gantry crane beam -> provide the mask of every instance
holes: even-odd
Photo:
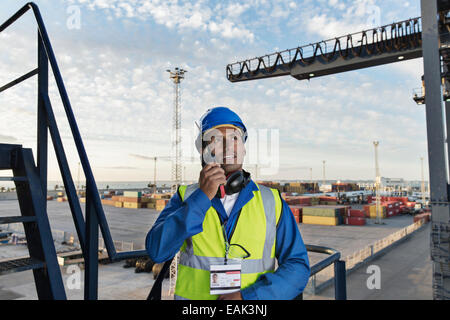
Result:
[[[422,57],[422,44],[421,17],[415,18],[331,39],[255,58],[233,63],[227,65],[226,70],[228,80],[234,82],[260,79],[290,75],[297,79],[301,80],[375,66]]]

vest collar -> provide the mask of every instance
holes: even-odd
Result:
[[[237,213],[240,209],[254,197],[253,191],[257,191],[259,190],[256,184],[251,180],[250,181],[247,185],[240,193],[230,214],[230,216]]]
[[[259,191],[258,186],[251,179],[244,189],[242,189],[233,207],[229,217],[228,217],[222,203],[219,198],[214,197],[211,202],[214,209],[218,212],[220,219],[222,223],[227,222],[226,227],[227,234],[229,235],[231,231],[232,226],[236,223],[237,216],[239,212],[254,196],[253,191]]]

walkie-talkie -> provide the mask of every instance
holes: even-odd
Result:
[[[239,192],[248,184],[249,178],[245,176],[242,170],[240,170],[230,173],[226,177],[227,183],[224,185],[220,185],[215,196],[215,197],[222,198],[226,195],[230,195]],[[209,158],[213,160],[214,163],[216,163],[216,159],[214,154],[210,151],[208,147],[208,151]],[[205,167],[207,165],[202,154],[202,167]]]

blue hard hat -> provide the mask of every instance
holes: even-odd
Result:
[[[198,151],[201,152],[202,148],[202,135],[208,130],[221,125],[232,125],[238,127],[242,129],[244,144],[247,139],[247,130],[240,117],[234,112],[228,108],[220,106],[222,107],[215,107],[207,110],[207,111],[200,119],[200,123],[196,124],[199,128],[199,133],[195,143]]]

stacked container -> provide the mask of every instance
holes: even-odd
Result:
[[[319,199],[321,205],[337,205],[337,201],[338,201],[336,197],[326,196],[320,196]]]
[[[286,196],[285,199],[286,203],[290,205],[311,205],[311,197],[303,196]]]
[[[297,223],[302,223],[303,219],[302,220],[303,214],[303,208],[308,207],[310,206],[308,205],[289,205],[290,208],[294,216]]]
[[[58,192],[57,195],[57,201],[59,202],[63,202],[67,201],[67,197],[64,196],[64,192]]]
[[[311,206],[303,208],[302,217],[302,223],[309,224],[329,225],[334,226],[344,223],[344,218],[348,209],[347,206],[320,206]]]
[[[377,217],[376,206],[375,204],[371,204],[369,205],[365,205],[363,208],[366,218],[376,219]],[[381,206],[380,218],[384,219],[385,218],[387,217],[387,210],[386,206]]]
[[[366,223],[365,213],[361,210],[349,209],[347,213],[347,215],[344,220],[345,224],[350,225],[365,225]]]

